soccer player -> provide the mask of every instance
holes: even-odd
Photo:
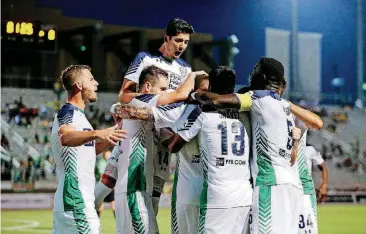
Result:
[[[97,175],[97,182],[100,181],[103,172],[104,172],[107,165],[109,159],[111,155],[111,151],[109,150],[107,150],[103,152],[103,157],[98,160],[97,161],[96,169]],[[114,195],[114,191],[112,190],[104,199],[104,203],[110,203],[114,215],[115,217],[115,210]],[[99,218],[104,209],[104,205],[103,204],[97,212]]]
[[[218,108],[230,108],[239,109],[243,111],[250,110],[253,129],[252,131],[253,141],[252,147],[253,151],[253,160],[251,164],[254,185],[255,185],[252,211],[251,228],[251,233],[260,233],[267,232],[286,234],[298,233],[298,220],[302,196],[302,192],[297,167],[292,166],[296,160],[296,151],[292,150],[294,140],[292,136],[292,131],[294,124],[294,119],[293,114],[305,122],[308,127],[318,129],[322,127],[322,122],[320,118],[314,114],[301,108],[296,106],[280,97],[285,88],[284,71],[282,64],[275,59],[263,57],[255,66],[250,76],[250,87],[253,91],[244,94],[230,95],[220,95],[209,93],[201,93],[193,94],[194,98],[203,103],[212,105]]]
[[[152,123],[136,120],[123,120],[123,126],[128,132],[128,140],[124,141],[119,148],[119,152],[114,149],[112,155],[116,153],[120,155],[116,158],[112,156],[118,169],[115,170],[107,166],[106,171],[116,173],[113,175],[105,172],[101,178],[110,177],[108,182],[104,183],[110,188],[115,187],[116,214],[117,226],[117,233],[129,233],[142,232],[153,233],[157,232],[157,227],[155,215],[153,211],[150,195],[152,188],[153,168],[152,157],[155,153],[148,153],[149,150],[155,150],[152,134]],[[193,89],[195,77],[201,73],[191,73],[184,83],[175,91],[170,93],[165,93],[168,88],[168,74],[163,70],[154,66],[151,66],[144,69],[140,76],[140,91],[143,95],[138,96],[129,103],[137,107],[152,107],[185,100]],[[117,182],[112,181],[118,173]],[[134,119],[132,115],[130,119]]]
[[[183,19],[175,18],[170,20],[166,28],[166,32],[164,38],[164,42],[160,48],[160,52],[156,57],[146,52],[139,52],[130,65],[124,79],[119,95],[119,99],[121,102],[128,103],[132,100],[132,98],[138,95],[139,77],[142,70],[150,65],[154,65],[168,72],[168,90],[176,90],[184,81],[191,72],[192,70],[190,65],[180,57],[184,52],[189,44],[190,38],[194,31],[193,27]],[[163,148],[158,147],[158,151],[155,157],[154,165],[155,169],[154,190],[152,194],[153,206],[157,214],[161,191],[168,176],[167,169],[170,162],[170,157]],[[156,137],[159,137],[160,130],[157,129]],[[162,140],[156,139],[157,142]]]
[[[306,130],[302,137],[300,141],[299,148],[299,156],[298,165],[300,174],[300,178],[303,185],[303,201],[301,210],[299,218],[299,234],[304,234],[309,233],[316,234],[318,233],[317,216],[317,210],[316,193],[314,187],[313,181],[311,176],[312,172],[312,160],[317,164],[322,171],[322,182],[319,189],[319,199],[324,199],[325,201],[327,190],[327,180],[328,176],[327,169],[321,156],[318,151],[317,152],[313,146],[306,145]]]
[[[200,207],[199,226],[198,233],[242,233],[248,221],[249,213],[252,202],[252,188],[250,182],[248,134],[244,126],[238,119],[239,115],[238,111],[232,110],[202,112],[198,106],[187,118],[182,127],[177,129],[177,133],[169,146],[170,151],[174,152],[178,152],[186,142],[190,141],[197,135],[200,143],[200,150],[203,172],[203,186],[200,198],[199,209]],[[209,73],[210,91],[222,94],[229,94],[234,92],[236,77],[235,72],[228,67],[220,66]],[[220,73],[226,74],[224,80]]]
[[[158,56],[153,56],[146,52],[139,52],[130,65],[125,76],[119,95],[119,101],[127,103],[130,101],[129,93],[138,91],[139,81],[139,77],[143,69],[152,65],[156,66],[168,72],[169,78],[168,77],[169,89],[176,90],[181,85],[192,70],[190,65],[182,59],[180,57],[188,46],[191,36],[194,32],[193,27],[183,19],[175,18],[169,22],[166,28],[166,34],[164,37],[164,42],[160,50],[161,54]],[[139,94],[131,94],[135,96]]]
[[[126,137],[125,131],[121,130],[117,130],[113,127],[101,130],[94,130],[85,116],[84,111],[86,104],[97,101],[97,94],[96,92],[98,84],[91,73],[91,68],[84,65],[71,65],[62,72],[61,77],[62,83],[68,94],[67,102],[61,107],[56,116],[53,123],[51,140],[52,144],[52,151],[55,158],[57,174],[59,183],[55,195],[54,210],[53,214],[54,218],[52,233],[83,233],[100,234],[100,222],[94,207],[94,189],[96,183],[94,173],[96,159],[96,155],[102,152],[110,146],[115,145]]]
[[[112,108],[111,111],[117,113],[118,117],[124,119],[136,119],[154,122],[154,124],[164,132],[161,139],[163,140],[170,137],[172,133],[166,129],[166,127],[173,128],[174,124],[183,113],[188,113],[193,110],[192,106],[184,103],[178,103],[174,104],[157,107],[139,107],[126,104],[119,104]],[[102,181],[97,185],[96,194],[96,207],[99,207],[105,195],[115,186],[115,178],[117,178],[118,171],[119,169],[117,163],[119,154],[114,152],[111,157],[104,173],[102,176]],[[188,143],[185,147],[187,150],[181,152],[187,152],[186,159],[190,162],[192,155],[190,152],[194,151],[195,159],[193,162],[193,171],[184,171],[185,167],[183,167],[181,171],[186,174],[186,177],[191,176],[191,178],[187,178],[188,182],[184,185],[178,185],[181,191],[184,187],[184,186],[190,183],[197,183],[197,176],[200,182],[202,179],[202,173],[198,173],[203,170],[195,170],[195,164],[199,164],[199,160],[198,143],[190,148]],[[195,92],[208,91],[208,79],[207,75],[198,75],[195,79]],[[191,198],[198,194],[199,197],[200,192],[194,188],[186,190],[186,195],[179,198],[192,202]],[[195,223],[189,224],[197,231],[197,227],[193,224],[197,225],[198,215],[198,208],[195,208],[197,212],[192,214],[197,218],[190,217],[190,213],[183,213]],[[180,180],[180,183],[183,184],[184,180]],[[197,202],[200,199],[196,198]],[[161,157],[159,160],[163,160]],[[181,233],[187,233],[186,231]],[[189,233],[195,233],[194,231]]]

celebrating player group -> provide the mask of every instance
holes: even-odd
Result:
[[[203,71],[192,71],[191,66],[180,57],[187,47],[194,31],[192,26],[184,20],[176,18],[168,23],[163,43],[156,56],[140,51],[131,63],[125,75],[117,103],[111,103],[111,112],[117,125],[95,131],[83,113],[86,105],[97,100],[97,82],[91,73],[91,68],[84,65],[72,65],[64,70],[60,77],[68,95],[67,101],[56,114],[52,129],[52,148],[56,161],[59,184],[55,195],[53,233],[71,234],[76,233],[103,233],[97,212],[105,197],[114,190],[116,222],[116,232],[122,234],[152,234],[159,233],[156,217],[163,186],[168,179],[171,154],[176,153],[177,160],[171,202],[171,233],[180,234],[214,233],[219,234],[278,234],[317,233],[317,216],[315,190],[305,155],[307,129],[321,129],[323,122],[318,116],[287,101],[282,96],[286,88],[283,65],[275,59],[263,57],[255,65],[250,75],[250,85],[234,93],[236,75],[234,70],[226,66],[218,66],[207,73]],[[96,155],[112,147],[112,152],[100,181],[96,181],[94,175]],[[303,128],[295,127],[295,123],[302,123]]]

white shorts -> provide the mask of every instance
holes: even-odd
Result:
[[[172,233],[175,234],[197,234],[198,232],[198,224],[199,210],[199,206],[197,205],[185,204],[172,201],[171,217],[171,221]]]
[[[133,193],[127,193],[115,194],[115,202],[116,224],[116,232],[119,234],[133,234],[138,233],[153,234],[158,233],[158,228],[157,224],[156,217],[153,210],[151,197],[145,192],[138,191]]]
[[[249,216],[250,206],[244,206],[246,207],[224,208],[201,208],[200,210],[199,223],[198,227],[199,229],[198,233],[203,234],[240,234],[244,233],[247,228]]]
[[[53,211],[53,227],[52,234],[77,234],[81,233],[90,234],[98,234],[102,233],[101,230],[100,221],[95,209],[88,209],[88,211],[85,209],[79,209],[81,210],[67,211]]]
[[[309,233],[314,234],[318,234],[317,217],[317,207],[316,196],[314,195],[303,195],[303,201],[299,217],[299,229],[298,234],[307,234]]]
[[[298,219],[300,212],[303,197],[302,190],[290,184],[280,184],[282,185],[270,186],[255,186],[253,197],[253,202],[250,220],[250,233],[253,234],[267,233],[276,234],[293,234],[298,232],[298,225],[299,221]]]

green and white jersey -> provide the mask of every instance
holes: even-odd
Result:
[[[154,56],[146,52],[139,52],[136,56],[132,63],[130,65],[126,73],[125,77],[130,80],[138,84],[140,75],[142,70],[147,67],[153,65],[162,69],[168,73],[169,83],[169,90],[176,90],[184,81],[187,77],[192,71],[191,66],[187,62],[180,58],[178,59],[170,59],[166,58],[162,55]]]
[[[55,117],[52,128],[51,142],[52,144],[52,150],[56,163],[56,170],[59,183],[54,198],[54,211],[70,211],[87,208],[88,209],[94,209],[94,190],[96,182],[94,172],[96,160],[95,142],[93,141],[87,143],[81,146],[73,147],[62,146],[60,140],[58,133],[59,129],[64,125],[71,125],[78,131],[92,131],[93,129],[91,125],[85,116],[84,112],[73,105],[69,103],[65,103],[58,112]]]
[[[251,168],[253,179],[255,186],[268,186],[280,184],[291,184],[296,187],[301,188],[301,184],[299,178],[299,173],[296,167],[291,166],[291,152],[293,143],[292,134],[292,130],[294,126],[294,118],[291,112],[289,103],[283,99],[275,92],[267,90],[255,90],[249,92],[252,100],[251,114],[253,141],[253,162]]]
[[[302,136],[299,142],[297,157],[296,166],[298,167],[300,179],[302,185],[303,191],[305,195],[310,195],[315,194],[314,186],[311,174],[307,165],[307,159],[305,154],[306,144],[307,130],[304,131],[306,132],[303,132]]]
[[[168,181],[170,175],[169,170],[169,166],[171,157],[171,153],[169,153],[167,149],[161,145],[161,142],[165,140],[167,137],[165,128],[173,128],[174,124],[180,117],[186,108],[187,104],[183,102],[178,102],[180,103],[175,103],[167,105],[161,106],[154,108],[153,106],[152,110],[154,117],[154,126],[156,130],[156,134],[155,134],[157,145],[157,152],[154,158],[154,175],[164,180],[164,181]]]
[[[178,153],[172,194],[172,201],[184,204],[199,205],[200,197],[202,191],[203,181],[203,176],[202,165],[199,148],[198,137],[194,137],[193,139],[185,144]],[[197,107],[196,105],[188,105],[184,112],[175,125],[173,129],[176,133],[178,129],[183,129],[186,121],[189,116]]]
[[[153,179],[151,175],[153,174],[153,157],[148,157],[148,151],[152,151],[151,155],[155,155],[154,151],[156,151],[152,129],[153,125],[151,122],[136,120],[123,120],[123,129],[127,131],[127,139],[120,143],[120,147],[119,148],[120,152],[118,160],[118,176],[115,189],[116,194],[129,192],[128,193],[139,191],[146,191],[150,194],[152,191],[152,183]],[[129,104],[134,105],[139,107],[148,106],[152,107],[157,105],[158,95],[148,94],[143,94],[133,99]]]
[[[305,151],[305,153],[307,165],[309,171],[310,177],[312,174],[312,170],[313,162],[316,166],[320,165],[324,163],[324,160],[321,155],[319,151],[314,148],[314,146],[306,146]]]
[[[184,140],[188,142],[198,135],[203,172],[203,187],[200,198],[200,208],[226,208],[244,206],[252,205],[252,188],[250,182],[250,173],[248,160],[249,154],[248,136],[245,128],[239,120],[239,114],[237,111],[229,110],[217,112],[203,112],[197,107],[187,118],[182,128],[178,128],[178,133]]]

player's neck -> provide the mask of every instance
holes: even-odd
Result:
[[[78,95],[80,94],[73,96],[68,96],[67,101],[69,103],[75,106],[81,110],[84,111],[86,105],[85,101],[81,98],[82,97]]]

